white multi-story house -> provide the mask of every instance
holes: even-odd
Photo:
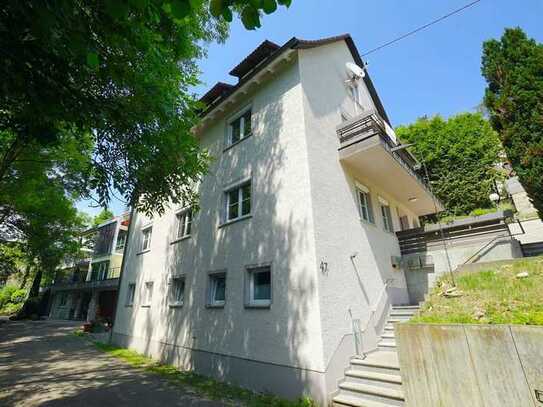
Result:
[[[130,228],[112,340],[159,359],[250,388],[292,397],[308,394],[323,404],[327,402],[351,357],[375,348],[390,305],[410,303],[403,272],[399,265],[400,248],[394,232],[418,226],[418,217],[441,209],[415,169],[415,159],[399,146],[386,113],[368,74],[345,68],[347,63],[364,66],[350,35],[312,41],[293,38],[281,46],[265,41],[229,73],[238,78],[236,85],[218,83],[202,99],[208,106],[194,134],[214,158],[209,172],[199,186],[200,210],[174,206],[162,216],[151,218],[135,212]]]

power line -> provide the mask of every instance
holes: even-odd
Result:
[[[462,12],[462,11],[471,7],[480,2],[482,0],[475,0],[445,15],[426,24],[396,38],[366,52],[361,55],[366,56],[377,51],[395,43],[418,32],[423,30],[458,13]]]

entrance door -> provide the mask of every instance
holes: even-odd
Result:
[[[99,297],[98,306],[99,304],[99,316],[109,322],[113,322],[112,321],[117,299],[117,290],[114,291],[104,291],[100,292]]]

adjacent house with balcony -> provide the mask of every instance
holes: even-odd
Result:
[[[89,244],[83,244],[82,255],[79,259],[68,260],[58,271],[51,287],[52,296],[50,310],[50,318],[57,319],[68,319],[92,321],[98,318],[111,322],[113,317],[117,299],[117,292],[124,249],[126,243],[129,220],[128,214],[123,214],[85,232],[83,238]]]
[[[208,105],[194,134],[214,158],[208,173],[198,187],[201,205],[198,211],[179,205],[152,219],[139,212],[132,217],[112,341],[168,362],[250,388],[292,397],[308,394],[323,404],[328,402],[352,356],[375,349],[391,305],[411,303],[399,257],[401,253],[396,231],[417,227],[419,217],[442,209],[417,171],[416,161],[407,150],[400,148],[382,103],[368,74],[355,75],[345,67],[347,62],[365,66],[350,35],[311,41],[293,38],[281,46],[266,40],[229,73],[238,78],[235,84],[218,83],[201,99]]]

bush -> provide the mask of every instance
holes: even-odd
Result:
[[[11,298],[12,294],[18,290],[17,287],[13,286],[4,286],[0,291],[0,308],[2,308],[6,305],[11,302]]]
[[[16,304],[18,304],[24,302],[26,298],[27,292],[25,289],[18,289],[12,293],[10,298],[10,302]]]
[[[12,315],[18,313],[21,308],[22,308],[23,304],[22,302],[20,303],[9,303],[6,305],[0,308],[0,315]]]

